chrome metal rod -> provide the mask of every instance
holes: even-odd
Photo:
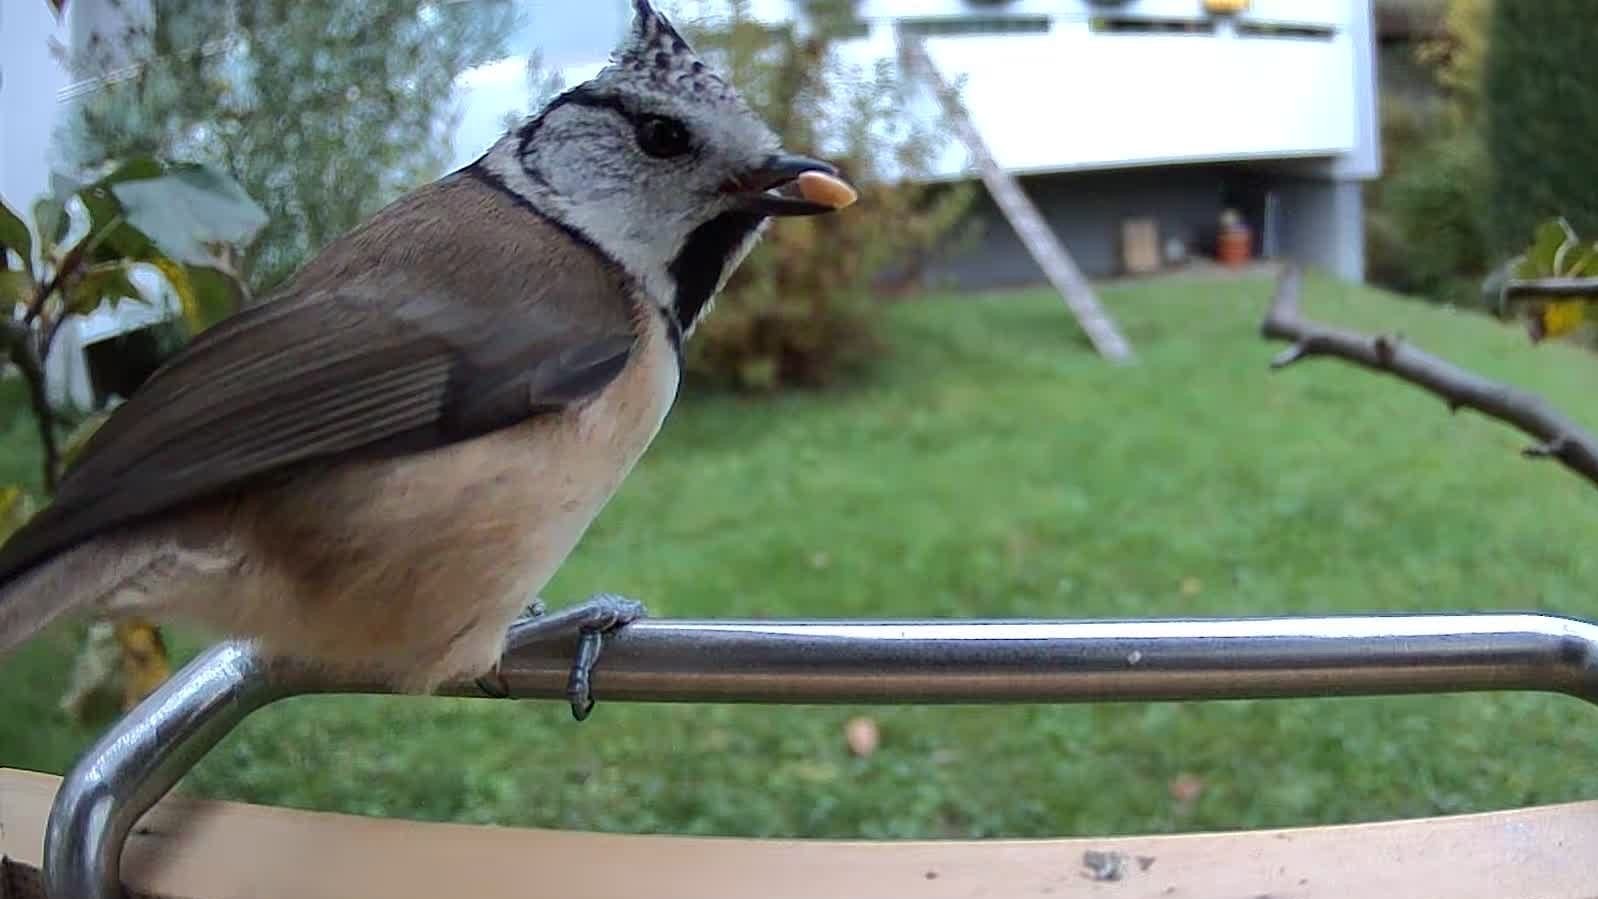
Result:
[[[887,704],[1200,700],[1497,691],[1556,691],[1598,703],[1598,624],[1576,619],[1531,614],[1112,621],[728,621],[642,620],[608,640],[592,684],[601,701],[744,702],[803,704],[851,702]],[[120,867],[123,844],[136,821],[245,716],[276,699],[308,693],[385,692],[377,684],[331,684],[293,663],[264,661],[243,644],[221,644],[197,658],[99,740],[64,779],[48,823],[44,863],[45,882],[53,899],[121,899]],[[567,639],[525,646],[505,656],[500,671],[516,699],[562,699],[575,642]],[[453,684],[442,693],[483,697],[475,684]]]
[[[955,703],[1148,701],[1506,690],[1542,690],[1571,693],[1598,703],[1598,624],[1544,615],[1440,615],[1186,620],[1069,621],[641,621],[608,640],[594,682],[596,696],[611,701],[924,704]],[[575,643],[563,641],[529,646],[506,657],[501,671],[515,698],[561,698]]]
[[[50,899],[122,899],[120,872],[123,846],[134,824],[216,744],[251,713],[278,698],[317,691],[314,679],[292,666],[264,660],[247,645],[226,642],[199,655],[115,724],[82,756],[62,782],[47,822],[42,872]]]

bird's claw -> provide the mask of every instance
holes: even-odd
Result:
[[[591,689],[591,673],[603,647],[603,631],[596,629],[584,629],[580,633],[576,654],[569,676],[566,693],[574,719],[580,722],[586,720],[595,704]]]
[[[538,640],[576,630],[580,636],[566,691],[574,718],[581,722],[589,716],[595,704],[592,694],[592,673],[601,653],[605,636],[645,616],[648,612],[642,603],[612,594],[598,594],[583,602],[553,614],[545,614],[542,602],[538,599],[512,625],[507,638],[507,651]],[[508,686],[496,669],[494,673],[478,679],[477,684],[488,696],[509,696]]]

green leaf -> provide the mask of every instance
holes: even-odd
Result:
[[[1523,278],[1548,277],[1554,275],[1562,252],[1570,246],[1579,243],[1576,235],[1566,220],[1559,218],[1542,224],[1536,230],[1532,245],[1516,266],[1516,277]]]
[[[124,220],[112,219],[102,231],[92,233],[84,238],[95,242],[94,252],[87,259],[92,262],[109,262],[122,260],[148,262],[166,258],[155,243],[140,230]]]
[[[128,298],[143,299],[142,294],[130,280],[127,262],[110,262],[93,265],[73,284],[67,297],[66,310],[72,314],[87,315],[107,300],[115,301]]]
[[[164,164],[159,160],[149,157],[136,157],[121,162],[112,168],[110,172],[89,185],[90,189],[105,188],[127,181],[153,178],[161,176],[165,170]]]
[[[192,308],[184,307],[184,318],[194,334],[232,315],[238,308],[244,296],[243,285],[237,277],[220,269],[206,266],[190,266],[187,270],[193,293]]]
[[[206,265],[214,262],[213,244],[246,246],[267,223],[267,215],[238,184],[219,171],[196,163],[167,166],[164,172],[154,177],[130,178],[110,184],[110,189],[121,205],[128,222],[154,241],[168,257],[190,265]]]
[[[1552,274],[1559,277],[1580,277],[1590,270],[1598,271],[1598,248],[1592,245],[1572,244],[1562,250]]]
[[[239,280],[228,272],[208,244],[226,245],[249,241],[267,217],[233,182],[212,170],[198,165],[163,166],[151,160],[132,160],[78,193],[90,215],[91,233],[97,241],[89,261],[103,265],[131,261],[147,263],[159,270],[176,296],[184,321],[193,334],[232,314],[244,292]],[[159,241],[149,228],[165,236]]]
[[[203,316],[196,288],[189,276],[189,270],[181,264],[168,258],[159,256],[148,261],[160,271],[177,296],[184,319],[193,333],[198,333]]]
[[[22,258],[24,271],[32,272],[32,261],[33,241],[27,226],[21,217],[5,203],[0,202],[0,250],[7,249],[14,251]]]
[[[85,262],[105,262],[126,259],[136,261],[147,261],[160,254],[152,240],[127,222],[120,204],[108,187],[96,184],[86,188],[78,195],[89,215],[89,229],[84,241],[94,241],[94,249]]]
[[[160,161],[142,157],[123,162],[106,175],[80,189],[76,194],[89,214],[89,239],[95,240],[95,251],[87,261],[104,262],[126,259],[137,261],[152,261],[162,253],[151,237],[129,222],[127,212],[114,190],[115,186],[125,181],[158,178],[165,170]]]
[[[41,196],[33,205],[33,218],[41,240],[41,255],[47,258],[65,237],[69,229],[70,221],[63,202],[52,196]]]
[[[165,256],[153,240],[125,219],[119,203],[110,194],[94,195],[86,192],[82,196],[90,217],[90,229],[80,242],[88,245],[83,262],[87,264],[130,262],[144,262],[153,264]]]
[[[170,259],[158,258],[150,263],[160,271],[178,297],[183,319],[191,334],[197,334],[232,314],[237,308],[243,293],[242,284],[231,275],[216,268],[203,266],[184,266]]]
[[[1587,247],[1583,258],[1576,264],[1572,266],[1569,276],[1574,277],[1598,277],[1598,242]]]
[[[33,281],[25,272],[14,270],[0,270],[0,314],[10,315],[12,310],[18,305],[26,303],[31,300],[35,288]]]
[[[8,538],[32,517],[34,506],[31,496],[20,486],[7,485],[0,488],[0,543]]]

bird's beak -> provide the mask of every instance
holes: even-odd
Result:
[[[851,205],[859,197],[853,187],[843,180],[835,167],[825,162],[797,155],[773,155],[756,168],[728,180],[722,187],[722,192],[738,196],[744,207],[750,211],[772,216],[797,216],[830,213]]]

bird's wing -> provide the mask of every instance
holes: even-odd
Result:
[[[0,582],[84,540],[150,515],[245,484],[254,478],[335,456],[416,452],[471,438],[574,403],[603,389],[624,368],[635,338],[626,304],[615,296],[496,312],[488,306],[414,292],[401,298],[374,296],[380,289],[359,284],[330,293],[302,294],[241,312],[201,335],[158,372],[92,436],[60,486],[54,501],[0,548]]]

